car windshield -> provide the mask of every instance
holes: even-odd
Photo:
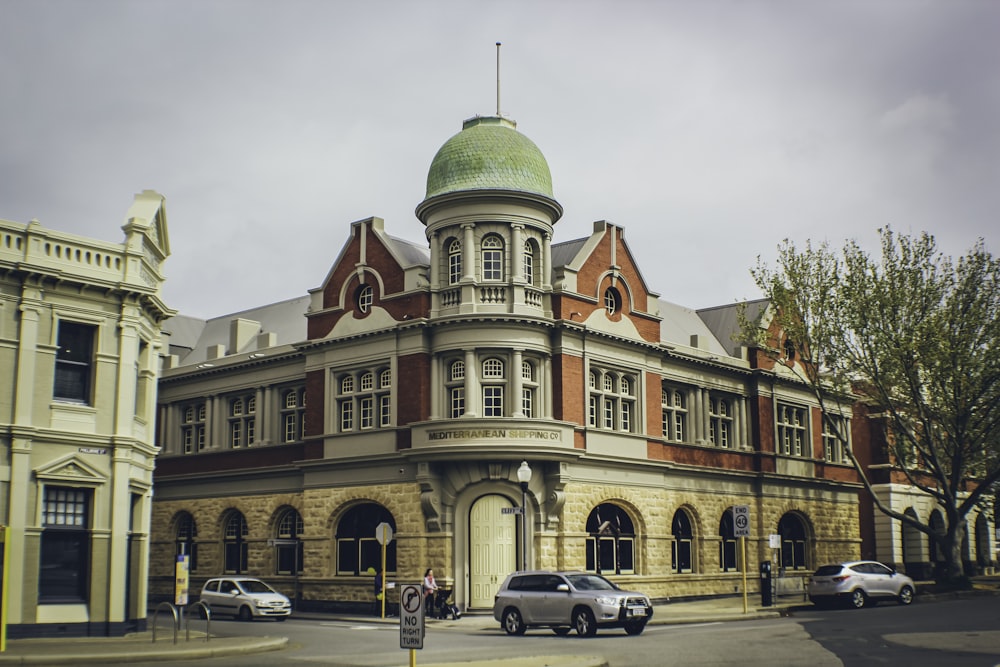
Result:
[[[574,587],[578,590],[619,590],[616,585],[604,578],[598,575],[586,574],[568,575],[567,578]]]
[[[274,593],[275,591],[263,582],[256,580],[246,580],[239,582],[243,590],[247,593],[255,594],[264,593]]]
[[[814,576],[832,576],[836,575],[840,573],[842,569],[842,565],[825,565],[827,566],[822,566],[814,572]]]

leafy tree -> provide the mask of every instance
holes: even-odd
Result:
[[[837,254],[826,242],[816,248],[809,242],[802,251],[787,239],[780,245],[776,268],[770,269],[760,259],[751,273],[769,303],[770,322],[751,321],[741,308],[741,336],[807,384],[818,400],[826,429],[837,434],[879,511],[929,536],[938,546],[945,562],[944,581],[963,582],[962,547],[968,513],[978,506],[989,506],[1000,475],[1000,263],[987,252],[981,239],[956,263],[938,251],[932,235],[899,236],[887,228],[880,229],[881,257],[875,260],[852,240]],[[945,518],[945,531],[887,506],[873,490],[871,478],[848,445],[847,434],[837,427],[845,396],[857,397],[883,416],[888,453],[894,476],[934,499]]]

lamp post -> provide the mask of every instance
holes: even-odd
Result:
[[[521,569],[527,569],[527,541],[528,537],[527,528],[527,516],[526,497],[528,486],[532,475],[532,471],[526,460],[522,461],[516,473],[521,488],[522,494],[521,512],[522,518],[521,560]]]

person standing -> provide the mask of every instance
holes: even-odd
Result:
[[[380,568],[374,579],[375,614],[377,616],[381,616],[383,608],[382,603],[384,584],[384,573]]]
[[[434,578],[433,568],[428,568],[425,572],[423,584],[424,603],[425,615],[429,612],[433,615],[434,607],[433,608],[434,596],[438,588]]]

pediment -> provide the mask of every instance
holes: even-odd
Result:
[[[107,476],[96,468],[89,464],[78,454],[74,453],[48,463],[35,469],[35,476],[40,480],[58,481],[97,485],[107,482]]]

